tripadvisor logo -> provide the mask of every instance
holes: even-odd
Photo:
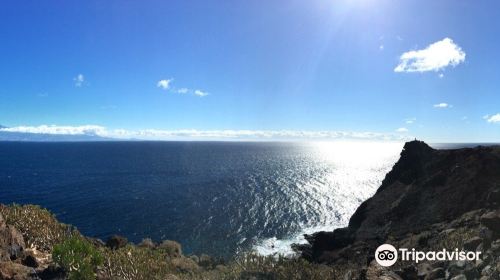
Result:
[[[417,251],[414,249],[399,248],[399,251],[393,246],[389,244],[383,244],[378,247],[375,252],[375,259],[379,265],[386,267],[394,265],[398,259],[398,254],[401,260],[406,261],[413,261],[417,263],[424,260],[433,261],[437,260],[462,261],[472,261],[479,260],[481,252],[465,251],[459,251],[457,248],[453,251],[449,251],[445,249],[438,251],[431,251],[425,252],[421,251]]]
[[[378,247],[375,253],[375,258],[378,264],[385,267],[391,266],[396,263],[396,262],[398,258],[398,253],[395,247],[389,244],[383,244]]]

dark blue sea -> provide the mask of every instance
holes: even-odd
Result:
[[[256,251],[262,254],[291,254],[290,244],[304,242],[302,235],[319,230],[329,230],[346,225],[350,216],[361,202],[372,195],[399,156],[403,143],[251,143],[229,142],[72,142],[47,143],[25,142],[0,142],[0,203],[38,204],[52,211],[60,221],[74,225],[85,235],[106,239],[113,234],[120,234],[137,243],[147,236],[157,241],[167,239],[180,241],[186,254],[208,253],[215,256],[229,257],[239,252]]]

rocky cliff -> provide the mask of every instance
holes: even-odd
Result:
[[[309,245],[298,247],[303,257],[314,262],[333,264],[349,263],[365,269],[370,267],[375,249],[381,244],[388,243],[411,248],[430,249],[442,249],[446,246],[461,248],[471,239],[477,238],[475,245],[483,245],[488,248],[500,234],[498,226],[500,215],[500,148],[496,146],[468,148],[449,150],[436,150],[421,141],[413,141],[405,144],[399,160],[385,178],[374,196],[361,204],[351,218],[347,227],[337,229],[332,232],[320,232],[306,236]],[[484,225],[484,216],[490,215],[497,224]],[[497,259],[500,252],[491,252]]]

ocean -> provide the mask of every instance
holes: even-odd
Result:
[[[179,241],[187,255],[206,253],[213,256],[228,258],[242,252],[254,251],[264,255],[277,254],[292,255],[291,244],[304,242],[303,234],[345,226],[349,218],[361,202],[373,195],[387,173],[399,157],[403,143],[334,142],[312,143],[210,142],[61,142],[57,143],[29,142],[0,142],[0,203],[37,204],[52,211],[60,221],[76,226],[83,234],[105,240],[112,234],[123,235],[133,242],[138,242],[147,237],[157,241],[168,239]]]

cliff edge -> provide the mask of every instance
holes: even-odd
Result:
[[[362,203],[352,216],[347,227],[337,229],[332,232],[319,232],[305,237],[310,244],[297,247],[302,256],[310,261],[329,264],[352,263],[362,267],[368,266],[374,258],[373,253],[379,245],[386,243],[420,249],[441,248],[447,246],[453,246],[452,250],[463,247],[468,237],[473,238],[486,229],[493,239],[499,238],[500,230],[485,227],[481,223],[481,216],[487,213],[496,217],[500,216],[500,146],[481,147],[446,150],[435,150],[422,141],[412,141],[406,143],[398,161],[387,175],[374,196]]]

